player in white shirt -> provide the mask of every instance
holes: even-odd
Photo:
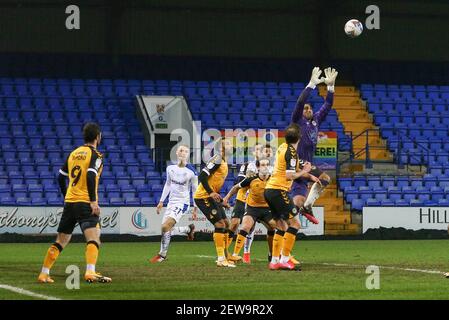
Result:
[[[195,170],[186,164],[190,153],[188,146],[180,145],[176,152],[178,164],[173,165],[169,165],[166,170],[167,176],[163,191],[157,209],[157,214],[160,214],[165,200],[169,195],[169,199],[162,222],[162,228],[161,247],[159,253],[150,260],[151,263],[163,262],[166,258],[171,237],[175,235],[187,235],[189,240],[193,240],[194,234],[194,224],[182,227],[175,227],[183,215],[188,214],[190,206],[190,192],[194,194],[198,185],[198,179]],[[193,221],[197,219],[197,209],[195,205],[192,212]]]

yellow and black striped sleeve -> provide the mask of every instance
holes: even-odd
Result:
[[[87,172],[86,178],[87,180],[87,187],[90,201],[92,202],[97,200],[96,197],[96,193],[97,187],[96,185],[98,180],[97,178],[98,172],[103,164],[103,161],[102,156],[95,151],[91,149],[91,158]]]
[[[248,177],[243,180],[239,183],[239,187],[242,188],[249,187],[252,181],[258,178],[258,176],[256,175],[254,176]]]
[[[294,172],[296,171],[297,163],[297,156],[296,152],[292,146],[291,148],[290,144],[285,152],[286,173],[287,172]]]
[[[200,182],[208,194],[212,193],[213,191],[209,185],[208,181],[208,177],[220,168],[221,162],[219,162],[219,157],[215,156],[207,163],[206,167],[203,168],[199,176],[198,177],[199,182]]]

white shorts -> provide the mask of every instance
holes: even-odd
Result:
[[[171,218],[175,220],[177,224],[178,223],[182,216],[185,214],[189,213],[189,205],[180,203],[181,204],[171,204],[169,203],[166,208],[162,222],[162,224],[168,219],[166,218]]]

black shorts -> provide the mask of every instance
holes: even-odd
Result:
[[[320,175],[324,172],[317,167],[316,166],[312,166],[313,169],[311,170],[309,174],[310,174],[318,178],[320,177]]]
[[[245,207],[246,203],[240,200],[236,200],[234,207],[233,206],[232,218],[239,218],[241,221],[245,212]]]
[[[223,219],[227,218],[225,211],[222,205],[217,203],[213,199],[209,197],[210,198],[198,199],[194,199],[196,205],[205,216],[208,220],[210,223],[214,224]]]
[[[285,220],[292,218],[298,214],[298,211],[291,198],[288,192],[283,190],[275,189],[265,189],[264,194],[266,200],[270,208],[273,219],[278,220],[280,219]]]
[[[269,207],[254,207],[247,205],[246,209],[245,216],[251,216],[254,220],[256,222],[264,222],[268,223],[273,218],[270,211]]]
[[[99,216],[92,214],[92,210],[90,204],[82,202],[77,202],[75,203],[65,203],[64,209],[62,215],[57,231],[59,233],[71,234],[78,223],[83,233],[86,229],[93,228],[100,228],[100,223]]]

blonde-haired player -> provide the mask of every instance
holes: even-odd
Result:
[[[187,235],[189,240],[193,240],[195,226],[192,224],[182,227],[175,227],[183,215],[189,213],[190,201],[190,192],[195,193],[198,185],[198,181],[195,169],[187,164],[190,152],[188,147],[184,145],[180,145],[176,150],[177,164],[169,165],[166,170],[167,179],[157,208],[157,215],[161,212],[165,200],[169,195],[169,201],[163,217],[161,229],[162,232],[160,252],[150,260],[151,263],[162,262],[166,259],[171,237],[175,235]],[[196,214],[197,208],[194,206],[192,214],[194,221],[196,218]]]

